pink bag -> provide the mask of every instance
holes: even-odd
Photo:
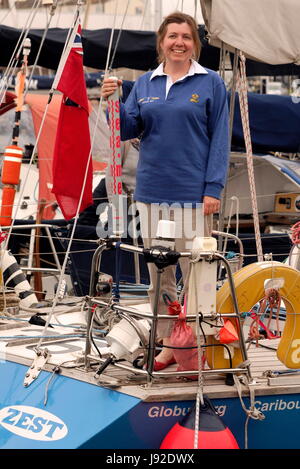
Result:
[[[181,371],[198,370],[198,357],[197,340],[192,327],[187,324],[186,319],[186,299],[184,302],[184,307],[179,314],[179,316],[174,325],[171,333],[170,340],[170,347],[195,347],[188,349],[178,349],[174,348],[173,352],[175,360],[179,366],[178,367],[177,371]]]

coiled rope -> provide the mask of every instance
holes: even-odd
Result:
[[[291,239],[294,245],[296,245],[300,244],[300,222],[297,222],[296,224],[291,227]]]

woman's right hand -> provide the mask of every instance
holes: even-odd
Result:
[[[121,86],[122,84],[122,80],[118,79],[119,80],[115,80],[111,78],[105,78],[103,81],[103,83],[101,89],[101,96],[106,99],[110,96],[117,90],[118,86]]]

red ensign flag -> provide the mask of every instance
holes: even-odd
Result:
[[[83,67],[83,51],[81,39],[81,27],[78,19],[73,33],[70,38],[70,44],[60,65],[62,72],[57,74],[54,87],[63,93],[63,98],[60,110],[53,159],[53,192],[65,218],[68,220],[75,216],[80,199],[91,147],[88,118],[89,112],[87,95]],[[92,159],[90,158],[86,182],[79,211],[83,210],[92,203]]]

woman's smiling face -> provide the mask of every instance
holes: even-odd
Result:
[[[190,61],[194,53],[194,46],[195,46],[190,26],[186,23],[172,23],[167,26],[167,30],[165,35],[163,39],[160,44],[161,49],[165,58],[165,62],[176,63],[180,63],[184,64]]]

